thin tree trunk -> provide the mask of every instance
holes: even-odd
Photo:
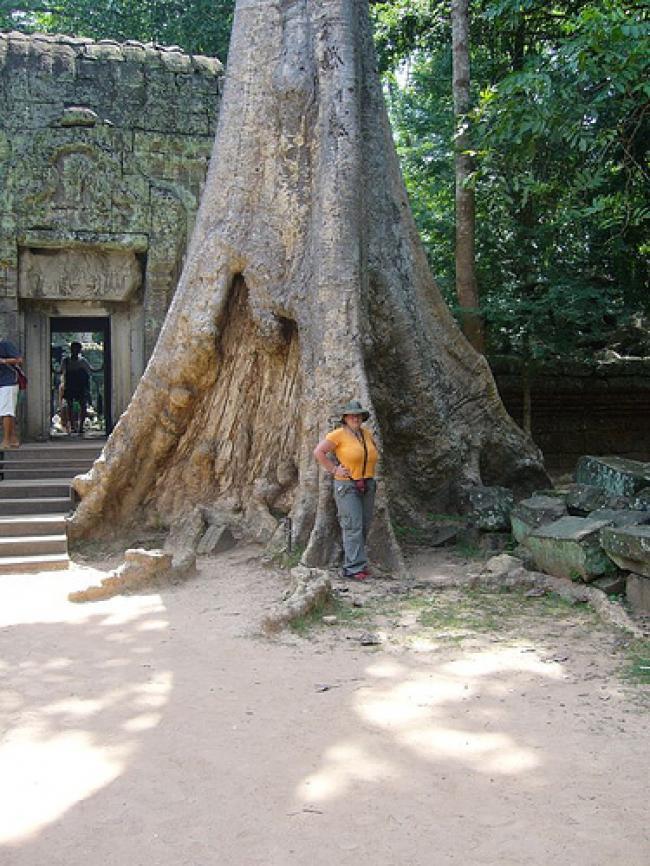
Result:
[[[384,459],[370,554],[392,569],[403,566],[391,521],[411,522],[423,513],[453,508],[466,484],[503,483],[523,492],[546,482],[539,451],[506,414],[485,359],[475,353],[457,328],[430,275],[406,197],[381,92],[370,29],[367,0],[296,0],[271,4],[264,0],[240,0],[236,8],[224,96],[210,169],[184,271],[154,353],[133,398],[90,473],[74,480],[81,501],[70,526],[74,536],[87,536],[146,521],[170,524],[195,504],[208,505],[238,522],[239,532],[266,541],[275,531],[282,514],[292,517],[294,541],[304,549],[303,562],[314,565],[332,562],[341,546],[329,481],[312,458],[312,449],[337,418],[339,407],[354,396],[367,404]]]
[[[532,431],[532,407],[530,366],[528,362],[525,358],[522,367],[522,398],[523,402],[522,423],[523,430],[530,435]]]
[[[474,189],[468,182],[473,169],[473,159],[469,152],[471,146],[467,117],[470,107],[469,0],[453,0],[451,5],[453,76],[453,93],[456,135],[454,140],[455,160],[456,242],[455,252],[456,274],[456,291],[461,311],[463,330],[468,339],[477,351],[484,352],[485,348],[484,328],[479,309],[480,301],[475,269],[475,200]]]

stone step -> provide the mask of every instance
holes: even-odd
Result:
[[[27,536],[62,534],[66,532],[66,521],[63,514],[51,514],[31,515],[27,514],[22,516],[0,516],[0,537]]]
[[[0,537],[0,559],[8,557],[58,554],[67,553],[67,538],[66,534],[49,535]]]
[[[51,447],[36,445],[24,445],[17,449],[0,451],[0,460],[6,463],[26,459],[49,461],[58,461],[81,460],[92,462],[101,452],[103,446],[93,444],[86,446],[80,444],[72,446],[57,446]]]
[[[71,465],[91,466],[100,455],[80,455],[76,454],[66,455],[55,455],[51,457],[47,455],[22,454],[18,457],[13,456],[9,459],[2,457],[0,451],[0,468],[7,469],[14,467],[23,467],[44,468]]]
[[[17,480],[60,479],[65,477],[71,479],[77,475],[83,474],[89,470],[91,465],[83,463],[76,466],[70,465],[61,465],[45,468],[35,468],[27,464],[18,468],[18,464],[13,465],[9,468],[0,469],[0,476],[4,481]]]
[[[70,560],[66,552],[57,554],[49,554],[5,557],[0,558],[0,574],[31,573],[42,571],[46,571],[63,570],[68,568],[70,564]]]
[[[17,480],[9,481],[5,480],[0,482],[0,500],[11,499],[22,499],[34,497],[38,498],[53,497],[62,497],[70,495],[70,484],[69,479],[57,478],[59,479],[37,480]]]
[[[52,514],[65,515],[72,509],[73,505],[71,498],[69,497],[38,497],[15,499],[0,499],[0,515],[29,515]]]

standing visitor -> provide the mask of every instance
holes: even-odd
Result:
[[[64,428],[71,431],[73,402],[79,403],[78,436],[83,437],[87,409],[90,375],[93,371],[88,362],[81,354],[82,344],[75,341],[70,344],[71,355],[63,360],[62,393],[65,404],[62,411]]]
[[[341,425],[327,435],[315,448],[314,455],[319,464],[334,477],[334,493],[342,536],[344,552],[343,575],[358,580],[363,580],[370,576],[366,551],[366,542],[373,515],[376,486],[374,475],[378,454],[371,432],[362,426],[370,414],[354,399],[341,410]]]
[[[19,387],[16,366],[22,364],[23,359],[15,345],[8,340],[0,339],[0,417],[2,417],[2,439],[0,443],[0,450],[13,449],[18,448],[20,444],[17,435],[15,418]]]

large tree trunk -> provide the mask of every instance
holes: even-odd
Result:
[[[241,526],[262,540],[270,537],[281,514],[292,516],[295,542],[304,548],[303,561],[312,565],[329,563],[340,548],[330,483],[320,472],[311,453],[342,405],[355,396],[372,408],[375,431],[383,452],[382,480],[370,553],[393,569],[402,564],[391,523],[451,507],[464,484],[500,482],[524,490],[546,481],[539,452],[504,411],[486,361],[472,350],[452,319],[430,275],[402,182],[380,87],[365,0],[241,0],[237,3],[223,102],[211,165],[184,271],[154,353],[133,398],[90,473],[74,482],[81,499],[70,528],[78,538],[145,520],[169,524],[194,504],[214,505],[240,518]]]
[[[468,184],[473,168],[473,160],[469,150],[471,145],[467,117],[470,105],[469,0],[451,0],[453,77],[453,95],[456,132],[454,141],[455,161],[456,246],[455,251],[456,277],[456,291],[461,311],[463,331],[474,348],[480,352],[485,352],[485,340],[483,322],[479,311],[480,303],[475,267],[475,197],[473,187]]]

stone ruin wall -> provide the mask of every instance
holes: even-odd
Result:
[[[544,453],[549,470],[557,474],[572,472],[582,455],[615,455],[645,462],[650,461],[650,358],[631,358],[592,365],[560,362],[541,364],[531,373],[531,404],[532,436]],[[521,425],[523,415],[523,394],[520,362],[493,358],[492,366],[499,391],[509,413]]]
[[[49,314],[59,303],[61,315],[84,314],[84,306],[101,305],[109,312],[137,308],[144,359],[150,355],[176,285],[204,182],[216,124],[222,69],[218,60],[138,43],[0,32],[0,330],[24,342],[24,311],[47,303]],[[77,313],[70,313],[72,300],[82,302]]]

